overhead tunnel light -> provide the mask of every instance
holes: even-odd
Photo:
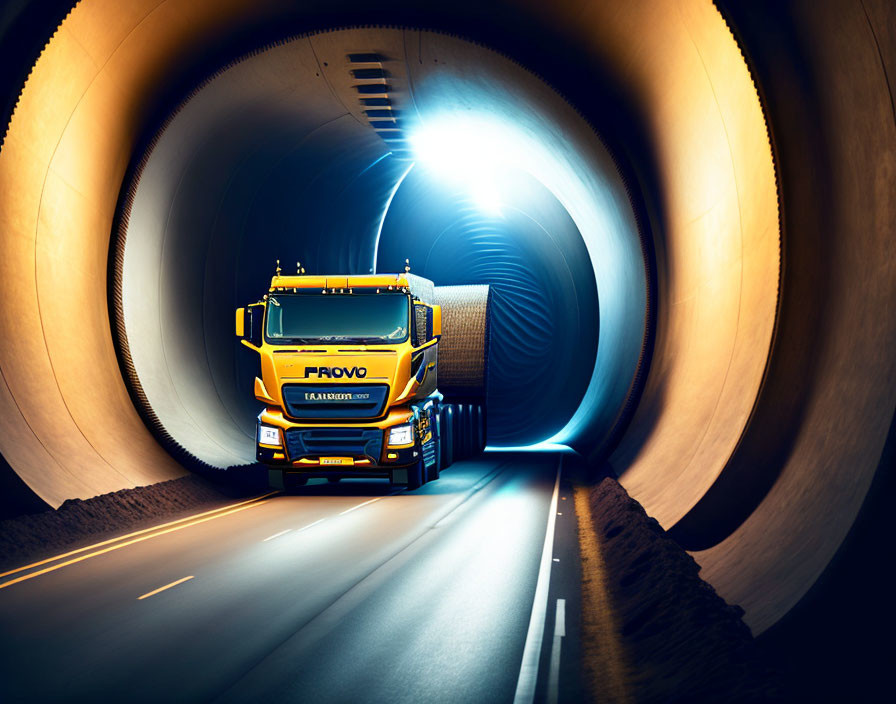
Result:
[[[500,215],[503,201],[500,186],[502,175],[510,161],[507,151],[506,139],[498,141],[489,124],[474,120],[465,120],[453,115],[428,121],[412,133],[409,139],[416,162],[422,167],[453,186],[467,188],[472,200],[483,212],[494,215]]]

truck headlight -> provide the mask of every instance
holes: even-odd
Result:
[[[409,445],[413,443],[413,424],[406,424],[393,427],[389,430],[388,441],[388,446],[398,446]]]
[[[278,428],[264,425],[258,425],[258,444],[281,446],[280,433]]]

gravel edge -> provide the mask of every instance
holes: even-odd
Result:
[[[608,477],[588,489],[593,528],[601,549],[609,591],[629,674],[629,687],[635,702],[746,702],[785,701],[782,679],[768,664],[743,621],[743,609],[727,604],[699,575],[700,565],[659,526],[615,479]]]
[[[188,516],[201,511],[213,509],[264,493],[258,483],[226,484],[214,482],[195,474],[147,486],[123,490],[83,500],[67,500],[59,508],[0,521],[0,571],[13,568],[67,551]]]

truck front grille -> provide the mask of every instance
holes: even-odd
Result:
[[[286,434],[287,448],[291,461],[303,456],[368,456],[375,464],[379,462],[382,449],[383,431],[378,429],[362,428],[322,428],[320,429],[287,429]]]
[[[287,384],[282,387],[287,414],[296,419],[352,419],[375,418],[382,415],[388,395],[389,385],[381,384],[348,385],[332,384]]]

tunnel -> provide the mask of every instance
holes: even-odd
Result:
[[[161,430],[200,462],[218,468],[251,463],[258,405],[252,394],[254,354],[231,344],[229,311],[258,297],[275,261],[310,272],[363,274],[404,270],[405,262],[438,285],[489,284],[492,290],[488,424],[491,445],[533,445],[565,432],[574,417],[588,417],[592,434],[606,436],[629,393],[645,340],[647,271],[637,219],[615,163],[591,128],[535,77],[492,51],[433,32],[373,29],[336,31],[290,39],[240,58],[193,92],[152,139],[118,201],[125,203],[117,232],[114,275],[115,316],[131,385]],[[493,208],[480,199],[498,183],[503,191]],[[489,183],[467,184],[474,174],[490,170]],[[185,309],[183,300],[203,301]]]
[[[889,3],[657,2],[646,3],[498,2],[483,10],[477,3],[353,2],[83,0],[53,5],[37,49],[19,49],[0,155],[2,334],[0,341],[0,449],[7,477],[47,505],[163,481],[199,467],[223,470],[252,463],[255,403],[251,391],[253,357],[232,341],[232,309],[260,298],[275,267],[364,274],[410,268],[442,285],[487,283],[493,288],[488,426],[492,446],[567,445],[619,482],[699,563],[702,575],[726,600],[744,608],[746,623],[757,637],[785,618],[826,573],[882,480],[896,397],[892,182],[896,161],[894,9]]]

